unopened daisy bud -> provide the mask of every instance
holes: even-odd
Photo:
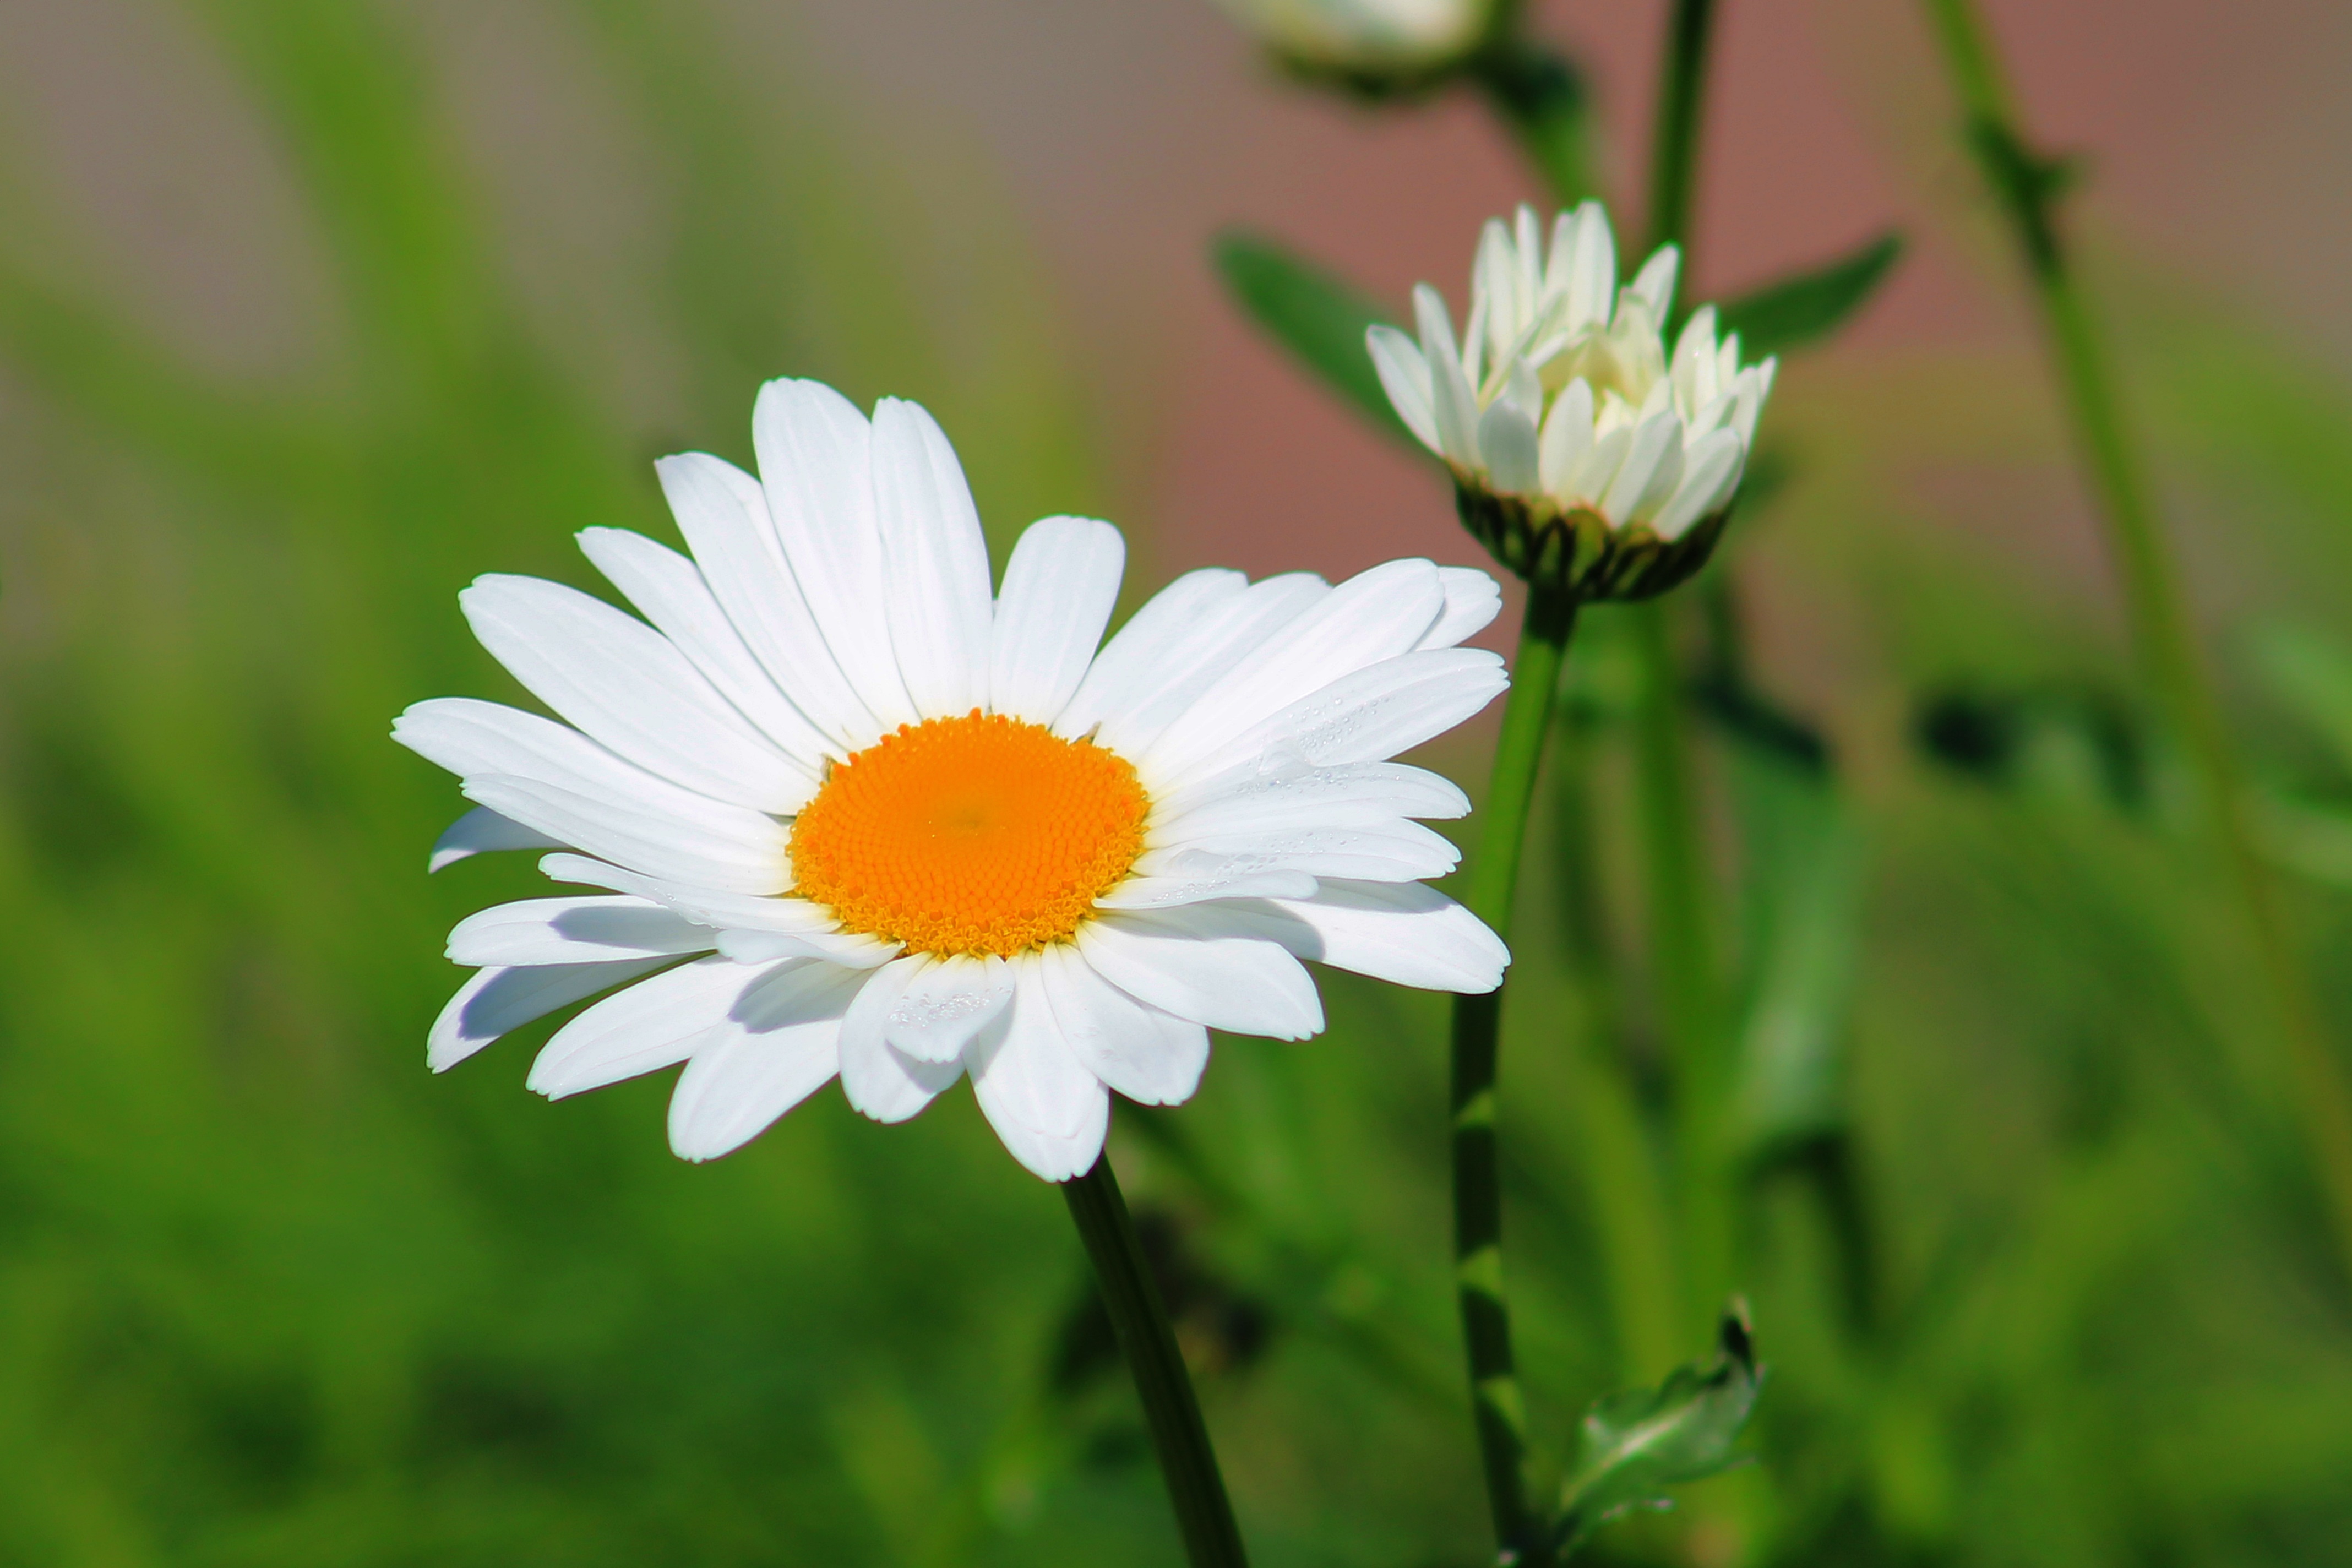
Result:
[[[1290,68],[1310,76],[1341,79],[1360,89],[1376,91],[1413,87],[1446,73],[1462,62],[1485,36],[1494,16],[1495,0],[1219,0],[1227,10]]]
[[[1557,218],[1548,251],[1536,213],[1522,205],[1513,225],[1489,220],[1477,250],[1467,331],[1458,342],[1443,297],[1424,283],[1414,292],[1419,342],[1392,327],[1371,327],[1367,343],[1390,399],[1407,426],[1453,470],[1461,520],[1497,559],[1528,582],[1589,600],[1648,598],[1686,579],[1709,554],[1730,510],[1778,362],[1741,366],[1736,332],[1718,341],[1713,307],[1696,311],[1668,353],[1664,334],[1680,259],[1675,247],[1662,247],[1626,286],[1617,286],[1615,240],[1601,204],[1590,202]]]

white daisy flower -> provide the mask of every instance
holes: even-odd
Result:
[[[1122,575],[1124,542],[1108,522],[1049,517],[1022,535],[993,598],[982,531],[954,450],[924,409],[886,398],[869,419],[823,384],[780,380],[762,389],[753,420],[760,479],[703,454],[665,458],[658,472],[692,558],[626,531],[588,529],[582,548],[646,620],[550,581],[487,575],[460,596],[484,646],[566,723],[468,698],[419,702],[395,722],[394,738],[458,776],[476,806],[434,847],[433,868],[487,849],[541,848],[551,879],[602,890],[509,903],[470,916],[451,932],[449,957],[477,969],[431,1028],[428,1064],[444,1070],[514,1027],[605,990],[540,1051],[528,1084],[556,1098],[684,1062],[668,1118],[677,1153],[705,1160],[740,1147],[837,1073],[851,1104],[880,1121],[904,1121],[963,1076],[1018,1161],[1049,1181],[1084,1173],[1102,1148],[1111,1089],[1149,1104],[1187,1100],[1206,1063],[1209,1028],[1302,1039],[1324,1023],[1305,958],[1416,986],[1482,993],[1499,984],[1507,950],[1469,911],[1421,882],[1454,868],[1454,847],[1412,819],[1462,816],[1469,803],[1443,777],[1387,760],[1474,715],[1507,685],[1496,656],[1454,646],[1494,617],[1499,591],[1486,573],[1397,560],[1342,583],[1204,569],[1176,579],[1097,650]]]
[[[1444,298],[1425,283],[1413,291],[1420,342],[1386,325],[1370,328],[1367,343],[1392,406],[1416,437],[1453,468],[1464,521],[1507,564],[1530,580],[1574,586],[1582,597],[1645,597],[1678,582],[1703,561],[1730,509],[1777,367],[1775,359],[1742,367],[1737,332],[1718,342],[1713,306],[1696,310],[1667,354],[1664,334],[1680,262],[1675,247],[1660,247],[1624,288],[1617,287],[1615,239],[1601,205],[1591,201],[1558,217],[1548,255],[1535,211],[1521,205],[1513,226],[1489,219],[1476,255],[1468,328],[1458,345]]]
[[[1463,57],[1486,34],[1494,15],[1494,0],[1220,0],[1224,9],[1276,53],[1296,65],[1313,70],[1386,74],[1439,69]]]

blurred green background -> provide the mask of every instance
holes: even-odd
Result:
[[[922,398],[954,435],[995,538],[1057,510],[1111,514],[1138,542],[1134,594],[1201,558],[1341,572],[1402,550],[1469,560],[1435,488],[1326,412],[1309,411],[1266,363],[1234,398],[1169,345],[1168,277],[1203,278],[1206,233],[1152,212],[1167,170],[1140,153],[1098,217],[1168,244],[1134,274],[1050,259],[1070,220],[1028,193],[1062,165],[1004,166],[940,113],[744,39],[734,10],[598,0],[496,11],[265,0],[41,7],[10,16],[16,112],[0,121],[0,1561],[66,1564],[1174,1563],[1166,1505],[1057,1197],[1007,1160],[961,1092],[904,1129],[866,1124],[828,1090],[740,1156],[698,1169],[666,1152],[658,1079],[550,1107],[520,1087],[540,1026],[440,1079],[423,1071],[423,1030],[457,979],[438,951],[456,917],[535,885],[529,865],[467,862],[428,882],[423,851],[460,805],[448,780],[386,742],[389,717],[423,695],[516,693],[463,632],[454,591],[490,569],[594,584],[568,535],[604,523],[669,536],[648,460],[689,447],[747,460],[751,394],[776,373]],[[1698,1563],[2333,1563],[2352,1537],[2352,1306],[2287,1118],[2238,930],[2132,684],[2042,379],[2025,347],[1967,317],[1792,368],[1769,417],[1781,479],[1684,616],[1746,1090],[1737,1263],[1771,1372],[1749,1468],[1602,1539],[1604,1557]],[[1331,1032],[1307,1046],[1224,1041],[1196,1103],[1114,1131],[1260,1563],[1444,1568],[1484,1559],[1446,1268],[1441,1003],[1327,975]],[[2090,251],[2265,801],[2263,822],[2340,1039],[2352,1039],[2351,385],[2305,333],[2111,226]],[[1704,1319],[1643,1321],[1617,1194],[1654,1175],[1609,1141],[1595,1061],[1654,1074],[1627,781],[1622,627],[1595,613],[1574,658],[1564,737],[1591,832],[1541,831],[1526,889],[1504,1081],[1516,1299],[1539,1437],[1559,1456],[1585,1402],[1704,1348]],[[1935,318],[1935,279],[2001,268],[1965,191],[1933,184],[1910,223],[1930,281],[1888,310]],[[1403,234],[1330,214],[1384,289],[1424,270],[1455,291],[1468,220]],[[1413,210],[1511,199],[1507,153],[1483,144],[1467,187]],[[1411,119],[1345,130],[1354,170],[1410,152]],[[1476,787],[1484,731],[1427,759]],[[1726,667],[1725,616],[1752,620],[1752,664]],[[1203,158],[1169,204],[1218,209]],[[141,217],[60,137],[89,137]],[[1226,92],[1271,98],[1233,46]]]

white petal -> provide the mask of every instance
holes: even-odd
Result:
[[[1265,907],[1281,911],[1282,921],[1235,928],[1278,941],[1293,954],[1406,986],[1481,994],[1498,986],[1510,956],[1502,941],[1464,906],[1422,883],[1325,881],[1312,900],[1271,901]],[[1226,906],[1202,906],[1202,915],[1211,916]]]
[[[1572,332],[1604,323],[1614,299],[1617,261],[1615,241],[1605,210],[1596,202],[1589,201],[1579,207],[1580,223],[1570,275],[1568,325]]]
[[[716,931],[713,944],[717,952],[737,964],[761,966],[783,959],[814,959],[831,956],[813,935],[798,935],[765,929],[733,928]],[[877,967],[898,952],[894,947],[877,956],[873,963],[844,966],[857,968]]]
[[[889,1123],[911,1119],[963,1073],[961,1061],[933,1063],[919,1061],[887,1044],[888,1017],[906,987],[929,962],[928,955],[909,955],[876,970],[845,1013],[840,1032],[840,1069],[844,1092],[854,1108],[876,1121]]]
[[[1166,875],[1130,877],[1095,900],[1095,909],[1139,910],[1171,908],[1216,899],[1309,896],[1317,885],[1314,876],[1292,869],[1269,869],[1255,860],[1197,853],[1171,860]]]
[[[1204,753],[1184,773],[1151,779],[1154,793],[1170,792],[1237,767],[1256,765],[1262,758],[1318,767],[1385,760],[1450,729],[1480,710],[1508,685],[1500,658],[1485,650],[1454,648],[1411,652],[1337,680]]]
[[[754,405],[753,434],[763,490],[777,541],[835,660],[866,708],[885,729],[920,720],[906,691],[890,644],[887,579],[872,484],[872,430],[865,416],[836,391],[814,381],[784,379],[763,384]]]
[[[740,714],[799,765],[804,776],[802,802],[815,790],[824,757],[838,745],[789,699],[747,646],[694,562],[644,536],[619,529],[592,528],[577,536],[583,552]]]
[[[1467,804],[1458,789],[1435,774],[1394,762],[1364,762],[1339,769],[1306,769],[1298,777],[1298,787],[1265,793],[1229,793],[1161,821],[1156,810],[1142,843],[1148,851],[1255,835],[1283,835],[1297,832],[1406,832],[1406,819],[1423,816],[1466,816]],[[1358,769],[1390,769],[1416,777],[1392,784],[1381,778],[1351,778]],[[1418,787],[1418,781],[1430,781],[1431,787]]]
[[[1123,703],[1107,708],[1097,736],[1097,743],[1129,758],[1139,756],[1236,666],[1331,591],[1320,578],[1307,574],[1287,574],[1262,580],[1244,593],[1203,609],[1188,633],[1169,645],[1150,675],[1138,678]]]
[[[1563,500],[1570,499],[1562,485],[1594,442],[1592,392],[1590,384],[1580,377],[1570,382],[1555,401],[1547,417],[1540,436],[1538,461],[1539,480],[1543,492]]]
[[[1346,675],[1410,650],[1430,630],[1445,606],[1445,594],[1433,564],[1410,559],[1385,563],[1348,580],[1272,635],[1208,690],[1141,755],[1132,758],[1153,788],[1189,771],[1198,760],[1251,725]]]
[[[560,854],[543,857],[540,869],[553,880],[604,887],[653,900],[678,911],[689,921],[717,929],[719,949],[739,962],[760,963],[770,958],[814,953],[847,967],[871,969],[898,955],[898,946],[870,936],[842,931],[829,910],[800,898],[745,895],[647,876],[581,856]],[[792,937],[793,943],[762,952],[751,951],[743,939],[756,932]]]
[[[1532,316],[1537,307],[1542,286],[1542,237],[1538,217],[1531,205],[1521,203],[1515,212],[1513,258],[1516,265],[1516,298],[1522,318]]]
[[[414,704],[394,722],[393,739],[464,779],[493,774],[523,777],[588,797],[651,826],[668,824],[764,853],[782,839],[772,816],[714,800],[625,763],[574,730],[523,710],[470,699],[436,699]],[[525,822],[544,834],[555,833],[543,823]]]
[[[692,1162],[717,1158],[741,1147],[835,1075],[841,1016],[863,977],[828,965],[782,966],[745,990],[727,1019],[698,1036],[669,1102],[668,1132],[674,1152]]]
[[[747,970],[715,955],[688,963],[618,993],[591,1006],[558,1030],[538,1055],[527,1079],[527,1087],[551,1099],[565,1097],[673,1065],[689,1055],[694,1037],[725,1019],[731,1005],[764,972]]]
[[[1434,625],[1413,645],[1417,648],[1450,647],[1463,642],[1488,626],[1501,610],[1501,586],[1492,575],[1477,568],[1439,567],[1438,574],[1445,605]]]
[[[1488,219],[1483,226],[1474,258],[1472,287],[1474,324],[1465,334],[1465,349],[1483,359],[1488,351],[1500,354],[1515,336],[1521,318],[1517,285],[1517,268],[1509,232],[1499,219]]]
[[[1678,489],[1657,516],[1653,525],[1662,539],[1671,541],[1681,537],[1690,527],[1725,504],[1738,483],[1745,454],[1743,445],[1736,430],[1717,430],[1697,441],[1685,455]]]
[[[1556,495],[1570,504],[1597,500],[1616,478],[1633,438],[1633,427],[1627,424],[1603,433],[1567,468]]]
[[[1489,484],[1497,491],[1526,494],[1536,489],[1538,471],[1537,433],[1535,425],[1525,411],[1509,398],[1499,398],[1486,408],[1478,424],[1478,446],[1485,458]]]
[[[890,1007],[885,1021],[885,1035],[889,1044],[919,1061],[940,1063],[954,1061],[966,1045],[1012,1001],[1015,978],[1004,959],[990,954],[933,957],[918,969]]]
[[[1426,448],[1442,454],[1433,404],[1429,368],[1419,349],[1404,332],[1382,323],[1367,329],[1367,346],[1381,384],[1400,418]]]
[[[1677,398],[1685,409],[1696,410],[1717,395],[1717,375],[1716,310],[1712,304],[1696,310],[1678,339],[1671,360],[1669,372]]]
[[[1769,395],[1777,372],[1777,358],[1769,358],[1759,364],[1741,373],[1741,379],[1748,384],[1742,387],[1733,423],[1746,444],[1752,447],[1757,425],[1763,406]]]
[[[1272,942],[1219,934],[1187,908],[1140,913],[1105,913],[1082,924],[1076,939],[1080,953],[1102,977],[1136,997],[1173,1015],[1214,1028],[1286,1039],[1306,1038],[1322,1030],[1323,1016],[1312,980],[1287,952]]]
[[[908,690],[918,710],[929,717],[959,716],[985,704],[992,615],[990,567],[981,523],[957,455],[933,417],[918,405],[887,397],[877,405],[872,436],[875,502],[887,567],[890,641]]]
[[[968,1046],[965,1055],[978,1104],[1007,1148],[1023,1165],[1047,1181],[1065,1181],[1088,1171],[1100,1154],[1108,1126],[1108,1096],[1101,1081],[1085,1067],[1065,1039],[1041,984],[1040,966],[1034,958],[1015,963],[1019,991],[1012,1006]]]
[[[826,642],[777,541],[763,490],[756,479],[715,457],[697,453],[664,458],[655,465],[666,497],[709,589],[745,643],[778,687],[818,730],[843,746],[861,746],[880,731],[879,722],[853,690]]]
[[[1624,466],[1603,503],[1603,512],[1616,523],[1646,522],[1664,504],[1679,479],[1682,467],[1682,427],[1678,417],[1670,408],[1654,416],[1637,429]]]
[[[1265,769],[1255,766],[1234,770],[1155,801],[1147,830],[1147,845],[1181,839],[1185,834],[1206,827],[1234,828],[1314,821],[1330,825],[1368,823],[1377,817],[1452,818],[1468,815],[1471,804],[1459,788],[1437,773],[1408,764],[1371,761],[1326,768],[1297,767]]]
[[[992,711],[1050,726],[1080,687],[1115,605],[1124,564],[1124,542],[1117,529],[1105,521],[1056,516],[1033,523],[1017,542],[1009,562],[995,611],[989,689]]]
[[[590,896],[520,900],[481,910],[461,921],[449,933],[447,955],[452,962],[467,966],[590,963],[711,951],[716,932],[688,921],[665,906],[634,896]]]
[[[1164,876],[1197,864],[1199,855],[1210,855],[1251,869],[1302,871],[1319,879],[1329,877],[1383,881],[1419,879],[1446,876],[1459,865],[1460,853],[1449,840],[1417,823],[1393,818],[1377,827],[1292,826],[1275,829],[1203,835],[1170,847],[1146,850],[1132,868],[1138,877]]]
[[[1129,712],[1165,686],[1170,678],[1169,661],[1213,610],[1240,597],[1249,585],[1241,572],[1211,568],[1183,574],[1154,595],[1110,638],[1092,662],[1078,689],[1055,721],[1054,732],[1068,739],[1086,738],[1113,714]]]
[[[1037,954],[1045,993],[1064,1039],[1081,1064],[1107,1087],[1141,1104],[1180,1104],[1192,1097],[1210,1056],[1207,1028],[1143,1003],[1103,979],[1072,945],[1057,942]]]
[[[775,894],[789,885],[787,843],[782,827],[767,816],[743,825],[740,831],[716,831],[702,823],[665,817],[602,795],[592,796],[517,775],[488,774],[467,777],[463,787],[467,797],[588,853],[650,876],[735,893]]]
[[[1433,414],[1442,455],[1462,467],[1475,468],[1479,460],[1474,432],[1478,413],[1475,395],[1465,375],[1443,298],[1426,285],[1418,285],[1413,295],[1423,357],[1432,375]]]
[[[668,960],[656,958],[622,962],[541,967],[486,968],[470,976],[445,1006],[428,1032],[427,1065],[433,1072],[446,1071],[504,1034],[583,998],[647,973]]]
[[[429,874],[479,853],[508,850],[563,848],[562,842],[478,805],[463,814],[434,844],[428,857]]]
[[[562,584],[529,577],[491,574],[478,579],[459,595],[461,606],[482,645],[542,701],[614,753],[654,773],[719,800],[764,811],[795,810],[809,795],[810,775],[739,714],[663,635],[607,604]]]
[[[1670,316],[1680,258],[1678,247],[1669,245],[1662,247],[1647,260],[1628,287],[1647,304],[1654,321],[1663,322]]]

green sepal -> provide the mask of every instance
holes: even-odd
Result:
[[[1635,1508],[1669,1506],[1664,1489],[1716,1475],[1746,1460],[1733,1448],[1752,1411],[1764,1373],[1756,1362],[1744,1304],[1735,1301],[1723,1316],[1718,1330],[1718,1354],[1712,1365],[1679,1367],[1656,1388],[1614,1394],[1594,1404],[1582,1421],[1582,1448],[1578,1467],[1563,1489],[1562,1512],[1554,1534],[1559,1551],[1571,1548],[1596,1526]]]
[[[1687,580],[1711,554],[1730,515],[1729,505],[1697,522],[1675,541],[1663,540],[1644,523],[1612,530],[1602,516],[1589,507],[1564,509],[1552,497],[1489,491],[1475,474],[1454,469],[1458,518],[1498,563],[1532,585],[1568,595],[1578,603],[1639,600],[1656,596]]]
[[[1738,332],[1742,340],[1742,358],[1750,362],[1811,343],[1832,334],[1868,300],[1899,259],[1904,243],[1900,233],[1889,231],[1845,257],[1818,269],[1798,274],[1717,306],[1717,333]]]
[[[1231,230],[1213,241],[1213,257],[1218,272],[1244,312],[1328,387],[1372,420],[1383,432],[1419,453],[1425,451],[1395,413],[1379,379],[1365,342],[1370,326],[1395,324],[1378,305],[1332,273],[1300,258],[1269,238]]]

